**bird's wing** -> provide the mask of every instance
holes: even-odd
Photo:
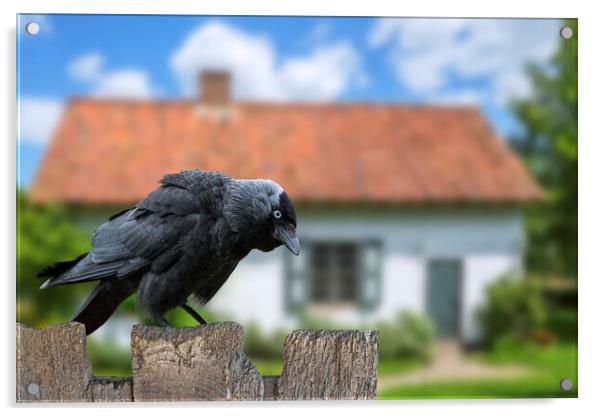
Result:
[[[101,264],[129,259],[129,264],[122,266],[117,276],[121,278],[144,263],[149,264],[157,260],[160,270],[167,267],[177,260],[179,254],[178,245],[182,238],[192,230],[201,217],[201,208],[199,198],[186,189],[164,183],[133,209],[105,223],[94,233],[92,241],[91,260],[97,264]]]
[[[143,273],[150,269],[154,272],[161,272],[167,269],[177,261],[181,254],[180,244],[196,225],[201,222],[209,228],[219,205],[223,186],[230,178],[216,173],[193,170],[174,174],[165,175],[161,182],[161,186],[152,192],[141,202],[134,207],[116,214],[98,228],[93,234],[91,251],[68,270],[47,282],[44,287],[107,278],[124,278]]]
[[[124,277],[142,267],[151,266],[159,272],[168,267],[176,261],[179,255],[179,243],[194,227],[201,217],[200,213],[191,213],[182,215],[138,209],[129,213],[122,218],[109,221],[99,228],[93,237],[93,247],[89,254],[90,260],[97,265],[124,263],[120,267],[116,277]]]
[[[137,206],[112,217],[93,233],[91,251],[69,270],[49,282],[48,286],[114,277],[122,279],[152,269],[156,272],[160,272],[171,266],[180,257],[179,243],[194,227],[201,218],[199,202],[190,191],[169,185],[162,185]]]

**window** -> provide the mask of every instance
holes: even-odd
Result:
[[[311,245],[311,262],[310,269],[311,286],[310,300],[314,303],[339,303],[356,302],[358,295],[358,283],[360,271],[359,262],[359,245],[355,243],[320,242]]]
[[[382,245],[379,240],[369,239],[359,239],[354,241],[326,240],[314,240],[302,239],[301,255],[297,256],[287,253],[285,281],[285,302],[287,310],[294,313],[303,311],[308,305],[356,305],[365,310],[372,310],[379,305],[382,293]]]

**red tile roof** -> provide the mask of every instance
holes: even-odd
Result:
[[[216,117],[192,101],[130,101],[75,99],[70,101],[32,187],[32,198],[38,202],[61,201],[77,203],[131,203],[139,200],[156,187],[163,174],[189,168],[220,171],[236,178],[270,178],[280,183],[294,200],[299,202],[412,203],[516,203],[542,200],[543,193],[518,158],[502,140],[498,139],[481,113],[476,108],[367,104],[276,104],[236,102],[227,116]]]

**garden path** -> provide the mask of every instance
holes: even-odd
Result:
[[[485,363],[469,358],[457,341],[441,341],[436,344],[433,360],[426,366],[400,374],[395,374],[379,377],[378,382],[378,390],[383,391],[390,388],[402,385],[454,380],[501,379],[514,378],[532,374],[534,370],[522,365],[514,364],[497,365]]]

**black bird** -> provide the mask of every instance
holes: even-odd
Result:
[[[37,276],[50,278],[40,288],[98,280],[98,284],[80,308],[73,320],[85,324],[87,334],[92,333],[106,321],[122,301],[136,292],[138,303],[161,325],[170,326],[164,314],[177,307],[183,308],[201,324],[207,322],[186,303],[191,294],[200,305],[207,303],[222,286],[241,260],[252,250],[270,251],[283,244],[297,256],[299,252],[295,209],[286,192],[274,181],[262,179],[252,180],[237,180],[216,172],[187,170],[179,173],[165,175],[160,182],[160,186],[134,207],[114,215],[93,232],[91,250],[70,261],[59,262],[46,267]]]

